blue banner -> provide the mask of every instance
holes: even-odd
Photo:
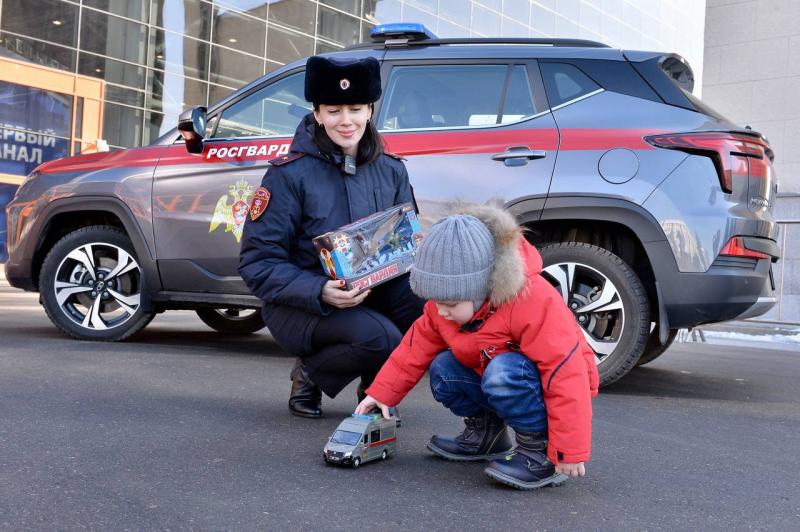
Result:
[[[26,176],[41,163],[68,155],[71,132],[72,112],[72,97],[58,93],[7,82],[0,82],[0,174],[9,174],[19,176]],[[14,195],[17,186],[0,183],[0,262],[7,260],[5,207]]]

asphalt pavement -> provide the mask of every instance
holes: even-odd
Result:
[[[432,433],[456,433],[461,422],[435,403],[424,379],[401,406],[404,422],[398,433],[398,455],[384,462],[369,463],[356,470],[325,466],[320,454],[328,436],[355,405],[354,384],[333,400],[324,399],[325,419],[311,421],[290,416],[286,407],[292,361],[264,332],[244,338],[227,338],[208,329],[190,312],[164,313],[134,339],[119,344],[79,342],[65,337],[50,324],[34,295],[15,291],[0,278],[0,528],[10,530],[772,530],[797,530],[800,519],[800,386],[800,353],[792,346],[775,349],[699,343],[676,344],[662,357],[601,392],[594,404],[594,447],[586,478],[570,480],[562,487],[522,493],[490,481],[480,464],[454,464],[434,458],[424,448]]]

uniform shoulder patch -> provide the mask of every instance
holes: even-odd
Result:
[[[255,192],[249,210],[249,215],[252,221],[257,220],[265,211],[268,205],[271,195],[269,191],[264,187],[259,187]]]
[[[268,161],[271,165],[276,166],[281,166],[287,164],[304,156],[305,154],[301,152],[293,152],[286,155]]]
[[[406,158],[400,155],[386,151],[384,153],[388,156],[400,161],[404,161],[407,159]]]

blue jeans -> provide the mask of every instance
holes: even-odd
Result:
[[[520,353],[512,352],[499,355],[492,359],[486,367],[482,377],[472,369],[464,366],[458,361],[449,349],[438,354],[429,367],[431,389],[435,399],[460,417],[470,417],[475,416],[485,409],[491,410],[516,430],[527,432],[539,432],[547,429],[547,413],[543,399],[541,379],[538,370],[532,361]]]

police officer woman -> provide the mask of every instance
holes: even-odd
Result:
[[[374,213],[414,199],[404,163],[384,151],[382,141],[372,121],[373,105],[381,96],[380,67],[375,57],[343,60],[315,56],[307,59],[304,97],[315,107],[298,126],[288,155],[274,160],[255,195],[243,233],[239,271],[250,290],[264,302],[263,317],[273,337],[283,349],[300,357],[293,370],[289,408],[292,414],[314,418],[321,417],[321,391],[333,398],[350,382],[359,377],[358,400],[362,399],[364,391],[414,320],[421,315],[423,302],[410,291],[406,275],[360,294],[343,289],[344,281],[330,280],[323,272],[312,238]]]

